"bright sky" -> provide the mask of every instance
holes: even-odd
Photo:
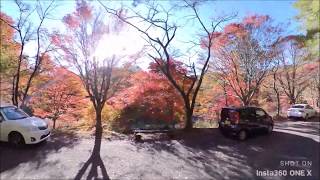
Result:
[[[210,23],[210,18],[220,16],[223,14],[238,13],[238,17],[232,21],[239,21],[246,15],[254,14],[269,15],[278,23],[286,23],[289,21],[294,19],[298,12],[292,5],[295,1],[291,0],[233,0],[210,1],[199,8],[200,15],[206,24]],[[117,35],[108,35],[104,37],[98,46],[96,53],[100,58],[107,56],[112,56],[113,54],[120,55],[129,55],[133,54],[141,49],[145,43],[140,34],[132,28],[128,28]],[[184,25],[178,29],[174,45],[180,49],[185,50],[191,45],[184,42],[190,40],[195,40],[194,38],[199,31],[198,23],[196,22],[183,23]],[[69,0],[67,1],[58,1],[59,6],[55,9],[54,16],[57,19],[62,19],[63,16],[74,11],[75,6],[74,1]],[[10,0],[1,0],[1,11],[14,18],[18,15],[16,5]],[[49,20],[44,24],[50,31],[63,29],[63,25],[60,20]],[[104,4],[119,7],[123,4],[135,8],[131,4],[134,0],[130,1],[121,1],[123,2],[115,1],[102,1]],[[286,29],[288,34],[305,33],[300,31],[297,22],[292,21],[292,24]],[[175,15],[173,20],[179,23],[184,21],[178,18],[181,18],[191,13],[186,11],[180,11]],[[35,45],[31,43],[26,48],[26,53],[30,55],[35,54]],[[143,68],[147,67],[150,60],[146,58],[140,59],[140,64]],[[172,3],[176,3],[179,1],[161,1],[161,3],[168,7]],[[98,7],[100,6],[97,2],[95,5]],[[137,8],[139,9],[139,4]]]

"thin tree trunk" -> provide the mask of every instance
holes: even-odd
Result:
[[[56,125],[56,119],[53,119],[53,129],[55,129]]]
[[[281,115],[280,114],[280,95],[278,90],[276,86],[276,71],[273,75],[273,89],[276,94],[277,102],[277,116]]]
[[[17,106],[19,105],[18,100],[19,92],[20,76],[21,63],[22,63],[23,56],[22,52],[23,53],[24,46],[22,45],[19,56],[18,66],[17,69],[16,73],[15,77],[16,76],[13,80],[14,87],[13,92],[13,96],[12,101],[13,105]]]
[[[31,85],[31,83],[36,73],[36,71],[33,71],[33,72],[29,78],[27,83],[26,88],[23,94],[21,105],[25,105],[28,95],[28,92]]]
[[[23,96],[22,103],[20,104],[24,105],[26,100],[28,96],[28,92],[31,85],[33,79],[36,75],[42,63],[41,64],[42,58],[40,56],[40,28],[43,21],[41,21],[40,25],[37,30],[37,48],[36,61],[34,67],[34,69],[31,74],[27,82],[27,83],[24,93],[23,91]]]
[[[12,98],[12,104],[15,105],[17,105],[13,102],[15,102],[15,83],[16,75],[14,75],[12,81],[12,89],[11,96],[12,94],[11,100]]]
[[[277,102],[277,116],[280,116],[280,96],[278,91],[276,92]]]

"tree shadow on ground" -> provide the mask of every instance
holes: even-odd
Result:
[[[25,145],[19,148],[15,147],[8,143],[4,142],[0,142],[0,173],[11,169],[17,167],[20,163],[29,162],[36,162],[38,169],[43,163],[47,156],[53,152],[58,152],[61,148],[66,147],[72,147],[76,145],[79,139],[77,135],[72,132],[53,132],[50,138],[47,142],[42,142],[38,144],[30,145]]]
[[[316,115],[316,116],[311,117],[306,120],[304,118],[296,117],[286,118],[286,120],[291,121],[296,121],[311,122],[320,122],[320,115]]]
[[[319,144],[311,139],[295,135],[279,132],[274,132],[270,135],[265,136],[261,135],[249,138],[247,141],[241,142],[231,138],[227,138],[221,135],[217,129],[195,129],[187,133],[181,132],[177,133],[174,141],[166,140],[161,140],[147,139],[140,143],[135,144],[139,150],[147,151],[153,154],[160,154],[167,153],[171,155],[175,158],[183,161],[186,167],[190,167],[190,169],[198,169],[203,172],[203,178],[224,179],[262,179],[266,177],[259,177],[255,174],[257,170],[264,170],[285,169],[289,171],[291,169],[311,169],[314,175],[309,179],[319,179],[319,174],[318,170],[319,166]],[[282,167],[280,161],[312,161],[312,167]],[[293,177],[288,176],[283,179],[289,179]],[[304,179],[308,179],[308,177],[300,177]],[[294,178],[299,179],[299,177]]]
[[[107,180],[109,180],[110,179],[107,172],[104,164],[100,154],[101,147],[102,133],[102,127],[100,130],[96,130],[95,136],[95,140],[93,150],[91,155],[78,172],[75,178],[75,180],[79,180],[83,178],[85,175],[85,174],[89,167],[90,167],[90,169],[87,175],[86,179],[98,179],[99,173],[98,174],[98,169],[102,170],[101,171],[102,179]]]
[[[290,122],[286,123],[281,123],[275,124],[275,128],[282,130],[292,131],[292,133],[296,132],[301,133],[305,133],[311,135],[319,136],[320,126],[319,122]]]

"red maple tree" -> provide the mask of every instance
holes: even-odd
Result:
[[[78,120],[83,112],[84,106],[88,104],[88,100],[85,99],[85,94],[80,80],[75,74],[68,70],[64,68],[59,67],[51,71],[49,76],[49,80],[45,83],[38,87],[38,90],[32,99],[34,106],[34,114],[38,116],[51,118],[53,122],[53,128],[55,129],[57,120],[71,121]]]
[[[183,101],[172,85],[167,81],[165,77],[160,74],[156,73],[152,71],[148,72],[144,71],[134,73],[129,80],[129,87],[125,89],[116,96],[110,99],[107,103],[111,105],[122,112],[120,119],[120,123],[123,119],[133,119],[134,122],[142,121],[146,121],[146,123],[169,123],[180,122],[183,118],[184,113],[183,105]],[[124,126],[127,126],[131,124],[121,124]]]

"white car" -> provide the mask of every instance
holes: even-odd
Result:
[[[305,104],[295,104],[290,107],[287,112],[287,116],[288,118],[297,117],[302,118],[306,120],[311,117],[317,116],[316,115],[317,111],[310,106],[311,105]]]
[[[45,140],[50,137],[50,130],[47,123],[44,120],[37,117],[31,117],[28,115],[21,109],[11,105],[0,105],[0,141],[10,142],[16,145],[27,144],[35,144]]]

